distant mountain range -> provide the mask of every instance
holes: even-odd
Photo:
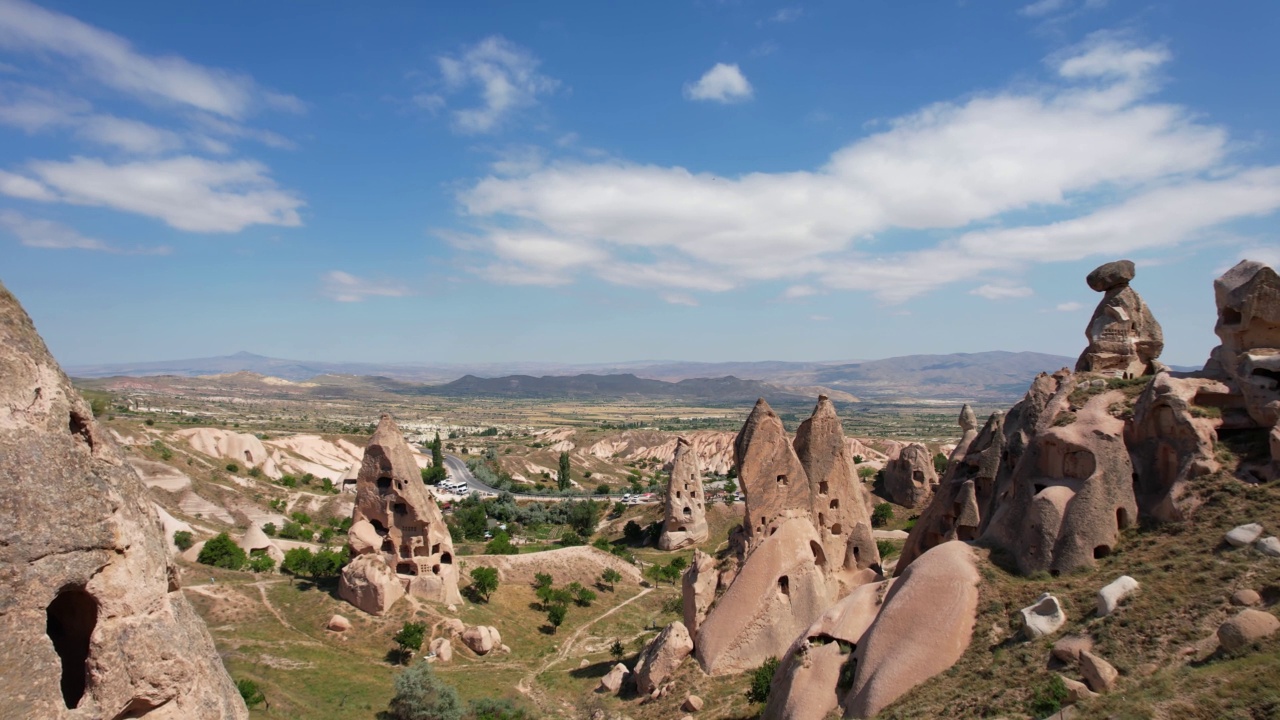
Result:
[[[279,359],[243,352],[228,356],[173,361],[69,367],[71,375],[82,378],[170,376],[193,377],[247,372],[294,381],[314,381],[328,385],[325,376],[363,376],[407,394],[536,398],[645,397],[734,402],[760,396],[771,398],[811,397],[819,391],[877,401],[906,400],[970,400],[1005,402],[1019,399],[1035,374],[1074,366],[1075,358],[1040,353],[993,351],[989,352],[907,356],[865,361],[796,362],[775,361],[710,363],[667,361],[641,361],[606,364],[503,363],[470,365],[335,363]]]

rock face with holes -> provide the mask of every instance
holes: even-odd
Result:
[[[1132,261],[1122,260],[1101,265],[1088,275],[1087,282],[1091,289],[1104,294],[1091,319],[1086,331],[1089,344],[1077,362],[1076,371],[1097,373],[1121,377],[1138,377],[1155,372],[1159,367],[1156,361],[1163,349],[1163,339],[1161,327],[1141,298],[1129,285],[1136,272]]]
[[[225,670],[205,626],[181,593],[176,569],[170,562],[160,523],[143,484],[109,434],[96,424],[89,406],[62,372],[16,299],[0,285],[0,609],[0,701],[8,718],[248,718],[247,710]]]
[[[1212,351],[1205,374],[1226,379],[1234,386],[1235,398],[1223,408],[1223,427],[1250,427],[1273,428],[1280,420],[1280,278],[1274,269],[1260,262],[1247,260],[1239,263],[1216,280],[1214,286],[1218,315],[1215,331],[1222,343]]]
[[[451,537],[436,503],[424,484],[412,452],[395,422],[389,415],[384,415],[365,449],[356,487],[356,498],[348,544],[360,564],[354,562],[343,569],[338,594],[367,612],[381,614],[406,592],[425,599],[451,604],[461,603]],[[388,572],[403,588],[399,594],[386,587]],[[370,547],[375,536],[379,539],[376,547]],[[386,572],[376,568],[378,562],[385,566]],[[372,586],[379,588],[378,592],[370,592]]]
[[[1221,412],[1218,408],[1227,401],[1231,391],[1225,383],[1208,378],[1175,378],[1167,372],[1160,372],[1146,387],[1136,402],[1132,422],[1126,427],[1126,438],[1136,473],[1135,491],[1136,499],[1143,514],[1164,522],[1183,520],[1201,501],[1192,492],[1193,480],[1217,471],[1220,467],[1213,453]]]
[[[697,454],[687,440],[681,436],[677,441],[666,497],[664,527],[658,543],[661,550],[674,550],[684,548],[704,541],[708,538],[709,532],[705,514],[705,498]]]
[[[898,456],[886,463],[883,472],[885,489],[891,501],[905,507],[922,507],[931,499],[938,479],[931,455],[925,445],[913,443],[902,448]]]
[[[765,400],[759,399],[734,441],[735,464],[745,498],[746,516],[743,523],[746,550],[748,554],[776,529],[778,519],[785,511],[803,508],[807,511],[812,505],[806,473],[780,420]]]
[[[933,548],[918,558],[895,582],[885,597],[882,608],[853,651],[857,669],[844,703],[846,718],[870,718],[912,688],[951,667],[963,654],[970,642],[977,615],[979,578],[973,551],[966,543],[948,542]]]

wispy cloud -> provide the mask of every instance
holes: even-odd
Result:
[[[770,16],[769,21],[775,23],[787,23],[792,22],[800,18],[804,12],[802,7],[797,5],[782,8],[778,10]]]
[[[1029,297],[1035,293],[1030,287],[999,284],[985,284],[969,291],[969,294],[981,297],[990,300],[998,300]]]
[[[24,246],[48,249],[76,249],[121,254],[135,254],[166,255],[172,251],[168,246],[125,248],[115,246],[98,239],[87,237],[70,227],[53,221],[30,218],[13,210],[2,210],[0,214],[0,225],[17,238]]]
[[[437,61],[443,84],[443,93],[421,93],[413,99],[418,105],[434,113],[444,109],[448,103],[447,97],[473,89],[478,96],[479,106],[456,109],[452,113],[455,131],[465,134],[478,134],[496,132],[518,111],[536,105],[539,97],[554,92],[560,85],[559,81],[538,72],[539,61],[532,53],[500,36],[490,36],[457,54],[440,56]]]
[[[749,100],[753,94],[753,88],[736,64],[717,63],[696,81],[685,85],[684,94],[687,99],[701,101],[712,101],[729,104]]]
[[[411,294],[408,288],[396,282],[359,277],[343,271],[333,270],[321,276],[321,293],[330,299],[340,302],[360,302],[370,297],[403,297]]]
[[[1070,301],[1055,305],[1055,310],[1061,312],[1074,312],[1083,309],[1084,305],[1082,303],[1074,301]]]

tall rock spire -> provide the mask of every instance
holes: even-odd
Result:
[[[663,532],[659,539],[659,548],[663,550],[676,550],[705,541],[709,535],[705,514],[705,498],[701,478],[701,471],[696,452],[684,437],[678,438],[666,496]]]

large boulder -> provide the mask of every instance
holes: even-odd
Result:
[[[694,644],[685,626],[679,622],[673,622],[664,628],[639,656],[634,671],[638,692],[644,696],[653,693],[674,671],[685,658],[693,652]]]
[[[143,483],[109,433],[95,422],[92,410],[59,367],[14,296],[0,284],[0,700],[6,718],[112,718],[135,717],[248,718],[247,710],[225,669],[207,629],[181,592],[177,568],[170,562],[167,541]]]
[[[326,629],[335,632],[344,632],[351,629],[352,626],[350,620],[341,615],[335,614],[330,617],[326,624]]]
[[[880,610],[886,593],[893,580],[859,586],[829,609],[793,642],[781,659],[774,675],[763,717],[768,720],[821,720],[838,707],[840,701],[839,678],[853,651]]]
[[[1066,623],[1067,619],[1058,599],[1049,593],[1044,593],[1030,606],[1023,608],[1020,612],[1023,631],[1029,639],[1033,639],[1052,634],[1058,631]]]
[[[1248,523],[1234,528],[1225,534],[1224,539],[1228,544],[1234,547],[1244,547],[1252,544],[1262,536],[1264,529],[1259,523]]]
[[[1089,343],[1076,364],[1076,371],[1100,373],[1121,377],[1137,377],[1153,373],[1158,367],[1156,361],[1163,349],[1163,339],[1161,327],[1141,298],[1128,284],[1135,274],[1133,264],[1127,260],[1107,264],[1095,269],[1086,280],[1093,290],[1105,293],[1094,313],[1086,330]]]
[[[1124,575],[1100,589],[1097,596],[1097,615],[1101,618],[1114,612],[1122,601],[1139,590],[1140,586],[1139,582],[1128,575]]]
[[[1086,650],[1079,654],[1079,663],[1081,672],[1089,686],[1094,692],[1103,693],[1110,691],[1114,686],[1118,678],[1118,672],[1108,661]]]
[[[453,649],[451,639],[444,637],[440,637],[432,639],[429,646],[429,651],[434,654],[436,662],[445,663],[451,662],[453,655]]]
[[[461,636],[462,642],[469,648],[478,655],[486,655],[494,649],[502,645],[501,636],[497,628],[490,626],[473,626],[466,629]]]
[[[716,569],[716,561],[712,556],[700,550],[695,550],[691,564],[682,577],[683,620],[685,625],[691,636],[696,636],[698,627],[706,616],[715,598],[719,575]]]
[[[1217,471],[1220,465],[1215,458],[1214,445],[1217,440],[1216,428],[1220,420],[1208,417],[1211,413],[1196,408],[1220,406],[1230,390],[1223,382],[1207,378],[1176,378],[1167,372],[1160,372],[1145,388],[1135,404],[1132,421],[1126,428],[1126,442],[1134,465],[1136,499],[1143,514],[1168,523],[1184,519],[1200,502],[1192,491],[1194,479]]]
[[[665,500],[665,519],[658,545],[661,550],[674,550],[684,548],[704,541],[710,536],[705,514],[705,500],[698,457],[687,439],[680,437],[677,443]]]
[[[897,457],[886,463],[883,472],[885,490],[890,500],[899,505],[915,508],[924,506],[932,497],[938,478],[931,454],[923,444],[913,443],[902,448]]]
[[[887,594],[882,609],[855,650],[856,672],[852,686],[845,698],[845,718],[870,718],[912,688],[951,667],[968,647],[976,621],[979,577],[972,548],[965,543],[949,542],[937,546],[920,556],[894,584]]]
[[[597,689],[601,692],[606,692],[612,694],[617,694],[624,683],[626,676],[631,673],[623,663],[617,663],[601,680]]]
[[[1280,620],[1270,613],[1255,609],[1247,608],[1225,622],[1219,627],[1217,634],[1221,647],[1228,652],[1237,650],[1270,636],[1280,629]]]
[[[360,555],[343,568],[338,588],[339,597],[364,612],[374,615],[381,615],[406,593],[404,585],[391,568],[378,555]]]

